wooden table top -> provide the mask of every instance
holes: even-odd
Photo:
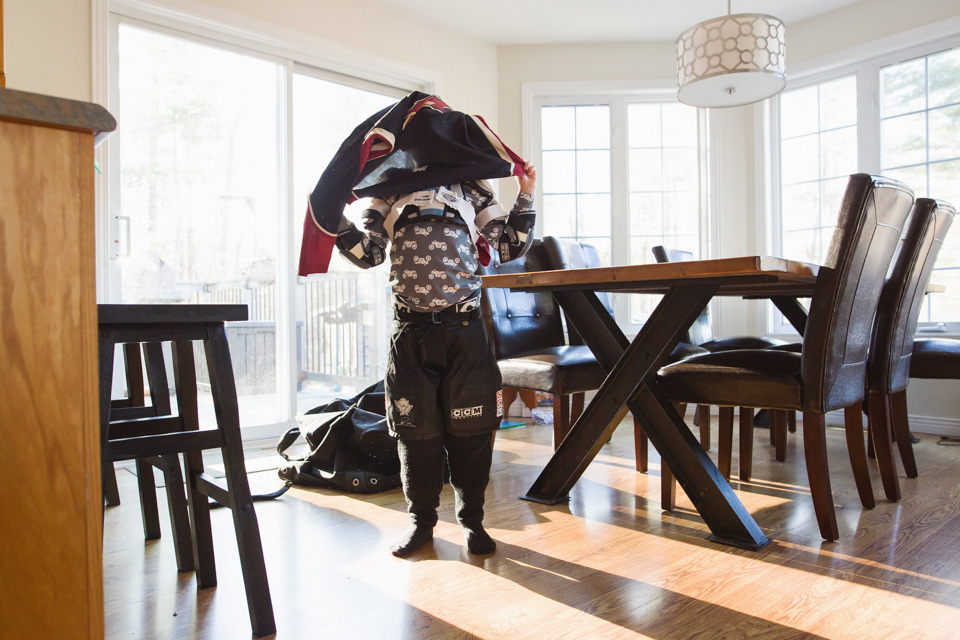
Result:
[[[778,295],[810,296],[819,270],[817,265],[768,256],[746,256],[720,259],[558,270],[482,276],[483,288],[509,288],[523,290],[544,290],[587,289],[609,291],[630,291],[648,293],[663,293],[675,286],[715,283],[721,285],[717,295],[746,296]]]

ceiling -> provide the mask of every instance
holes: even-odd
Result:
[[[728,13],[725,0],[481,0],[373,0],[429,22],[497,44],[533,44],[594,42],[674,41],[682,31],[698,22]],[[788,25],[853,3],[858,0],[730,0],[733,13],[764,13],[776,16]]]

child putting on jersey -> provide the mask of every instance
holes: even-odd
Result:
[[[508,215],[485,181],[469,181],[374,200],[362,216],[366,235],[344,218],[336,243],[343,256],[364,269],[385,261],[388,244],[394,317],[388,366],[385,380],[388,426],[398,440],[402,482],[412,524],[391,549],[393,555],[406,556],[433,538],[443,481],[443,462],[446,455],[455,496],[457,521],[462,527],[470,553],[491,554],[497,546],[482,526],[485,489],[488,483],[492,452],[490,433],[498,428],[503,414],[501,377],[479,313],[480,279],[476,274],[481,250],[493,246],[503,262],[524,254],[533,236],[536,171],[532,163],[524,163],[517,201]]]

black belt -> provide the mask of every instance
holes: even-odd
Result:
[[[402,322],[417,323],[427,323],[440,324],[450,322],[459,322],[472,320],[480,317],[480,312],[477,308],[467,311],[447,311],[425,312],[408,311],[395,309],[395,315],[396,319]]]

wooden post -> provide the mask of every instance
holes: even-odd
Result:
[[[7,74],[4,73],[3,60],[3,0],[0,0],[0,87],[7,87]]]
[[[4,61],[4,34],[3,15],[4,13],[3,0],[0,0],[0,88],[4,88],[6,85],[6,81]]]

